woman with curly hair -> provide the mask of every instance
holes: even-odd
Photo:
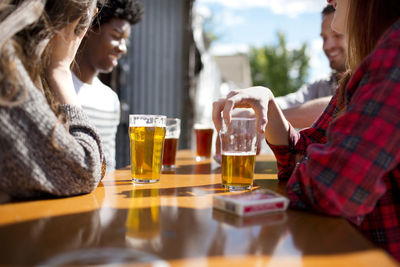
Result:
[[[69,196],[91,192],[98,184],[104,173],[104,157],[100,139],[94,127],[90,124],[79,103],[74,89],[70,67],[80,43],[92,21],[96,8],[97,0],[5,0],[0,3],[0,151],[0,193],[17,198],[49,196]]]

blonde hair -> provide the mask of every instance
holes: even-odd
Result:
[[[400,18],[400,0],[367,0],[351,0],[349,3],[349,8],[347,16],[346,41],[347,39],[347,54],[348,70],[339,84],[338,99],[339,110],[344,111],[348,103],[345,97],[345,89],[355,70],[359,67],[362,62],[375,48],[379,40],[383,34],[394,22]]]
[[[77,35],[81,33],[91,24],[92,14],[96,6],[97,0],[3,0],[0,6],[0,51],[0,105],[7,106],[12,106],[17,105],[25,100],[26,92],[26,87],[21,84],[21,80],[17,76],[15,59],[19,58],[27,71],[32,81],[38,89],[42,91],[55,114],[59,116],[58,103],[53,93],[48,86],[44,74],[49,62],[49,41],[55,36],[56,32],[75,20],[80,19],[75,31]],[[6,29],[16,29],[8,35],[5,35]]]

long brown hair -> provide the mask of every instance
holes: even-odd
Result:
[[[400,0],[349,0],[349,8],[347,16],[347,27],[346,32],[348,69],[345,76],[340,82],[338,96],[338,106],[343,111],[347,104],[345,97],[345,89],[352,75],[361,63],[375,48],[381,36],[400,16]]]
[[[49,42],[55,35],[58,31],[76,19],[80,19],[79,23],[75,31],[77,35],[87,28],[91,23],[92,16],[97,0],[4,0],[0,5],[0,32],[13,23],[10,17],[22,17],[24,22],[23,28],[13,35],[2,40],[0,44],[0,105],[12,106],[21,103],[24,99],[23,95],[26,91],[21,84],[15,74],[15,56],[21,60],[31,79],[38,89],[42,90],[54,112],[58,115],[57,105],[54,95],[47,85],[44,74],[45,69],[48,65],[49,49]]]

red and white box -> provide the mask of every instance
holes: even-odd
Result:
[[[241,216],[248,216],[265,213],[277,211],[283,211],[287,209],[289,202],[287,198],[271,190],[267,189],[257,189],[253,191],[248,191],[244,192],[225,195],[217,195],[213,197],[213,207],[217,209],[223,210]]]

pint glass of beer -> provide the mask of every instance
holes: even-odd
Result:
[[[163,169],[167,169],[166,170],[175,168],[176,154],[178,146],[178,142],[180,134],[180,126],[181,120],[177,118],[168,118],[166,122],[166,132],[164,144],[163,157]]]
[[[223,186],[230,191],[248,190],[252,188],[255,164],[255,160],[257,149],[256,140],[257,142],[256,122],[256,118],[233,118],[228,126],[224,123],[222,128],[219,133],[221,144],[222,165],[221,169],[222,183]]]
[[[199,161],[206,159],[211,157],[212,143],[212,141],[214,129],[211,123],[209,124],[205,124],[197,123],[194,125],[194,129],[196,137],[196,160]]]
[[[161,169],[163,148],[166,129],[166,116],[158,115],[129,115],[129,126],[131,161],[131,176],[134,182],[139,183],[151,183],[159,181]]]

